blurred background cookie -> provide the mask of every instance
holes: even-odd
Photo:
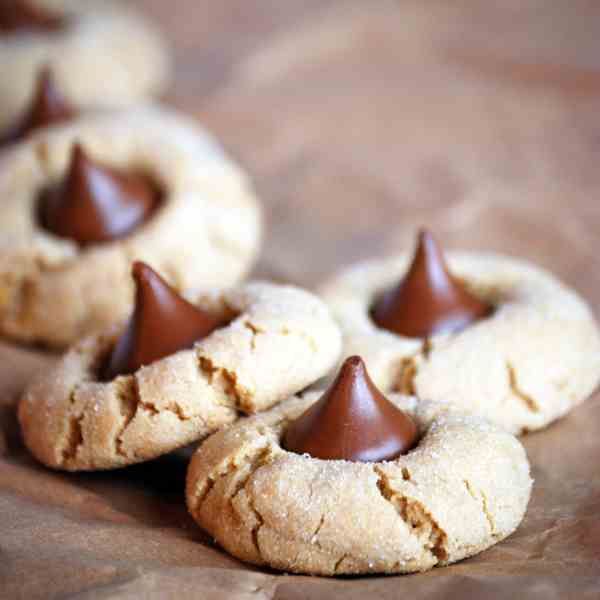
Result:
[[[32,94],[37,74],[43,65],[51,67],[66,96],[74,103],[84,106],[121,106],[134,103],[163,92],[169,80],[170,62],[166,45],[162,37],[149,21],[125,3],[108,0],[6,0],[0,6],[0,130],[10,126],[23,110]]]
[[[178,289],[232,285],[246,274],[258,253],[262,228],[261,211],[248,180],[209,134],[194,122],[165,109],[150,106],[114,111],[87,113],[60,126],[42,129],[4,153],[0,161],[0,318],[0,333],[13,339],[62,348],[78,340],[83,335],[124,319],[130,310],[133,288],[129,274],[132,259],[145,260],[159,270]]]

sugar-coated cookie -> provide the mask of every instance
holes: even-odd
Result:
[[[247,273],[258,252],[262,228],[260,208],[246,177],[223,152],[213,138],[194,122],[157,107],[141,107],[133,109],[88,114],[65,125],[39,130],[0,156],[0,333],[14,339],[63,348],[87,334],[125,318],[131,308],[132,288],[129,272],[132,259],[144,260],[161,272],[178,289],[232,285]],[[105,166],[127,172],[141,172],[160,187],[162,196],[155,211],[139,225],[117,239],[83,245],[64,234],[44,226],[40,209],[42,193],[68,178],[76,144],[82,146],[89,157]],[[66,224],[60,213],[55,220],[58,226]]]
[[[297,288],[264,283],[251,283],[229,291],[187,296],[189,300],[216,315],[224,317],[228,323],[196,343],[192,349],[184,349],[137,369],[134,373],[103,380],[101,372],[123,328],[90,337],[73,347],[51,372],[44,374],[25,391],[18,412],[25,444],[38,460],[51,467],[68,470],[86,470],[114,468],[150,459],[204,437],[222,425],[235,421],[240,414],[261,411],[305,388],[324,375],[339,357],[342,337],[326,306],[314,296]]]
[[[191,516],[228,552],[245,561],[286,571],[323,575],[414,572],[452,563],[484,550],[512,533],[522,520],[528,502],[532,483],[525,451],[517,439],[505,431],[474,416],[455,413],[451,407],[398,395],[388,395],[390,400],[414,419],[421,435],[417,445],[406,454],[386,462],[357,462],[318,459],[284,450],[281,444],[289,425],[317,401],[321,394],[313,392],[291,399],[264,413],[242,421],[206,439],[193,456],[188,472],[186,497]]]
[[[123,3],[110,0],[29,0],[25,2],[16,2],[7,11],[5,27],[0,27],[0,130],[6,128],[20,115],[30,98],[38,71],[44,64],[51,67],[67,96],[72,102],[80,106],[121,106],[133,104],[163,91],[169,78],[169,58],[163,39],[141,14]],[[49,21],[50,26],[29,25],[26,18],[16,20],[15,14],[20,4],[34,7],[35,14],[42,13],[42,20]],[[0,25],[4,12],[0,10]]]
[[[343,271],[322,288],[322,294],[340,325],[344,336],[344,356],[359,354],[363,357],[375,382],[384,390],[412,394],[420,398],[451,404],[462,410],[478,414],[514,433],[541,428],[562,416],[591,394],[600,379],[600,336],[590,309],[578,295],[547,272],[524,261],[491,254],[451,252],[447,256],[447,263],[452,274],[473,296],[490,305],[492,310],[464,323],[455,331],[443,331],[424,337],[401,335],[376,324],[374,318],[376,302],[402,278],[411,264],[411,254],[358,264]],[[414,313],[405,311],[403,327],[415,322]],[[410,309],[418,308],[419,302],[413,299]],[[453,315],[460,320],[465,316],[456,311]]]

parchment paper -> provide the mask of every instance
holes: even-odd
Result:
[[[551,270],[581,292],[596,309],[600,303],[600,110],[600,4],[587,1],[552,2],[508,0],[502,2],[398,0],[288,0],[280,2],[222,0],[218,2],[137,0],[170,34],[177,60],[171,103],[201,118],[251,172],[265,206],[268,226],[260,273],[312,286],[342,265],[361,258],[409,249],[417,226],[428,225],[448,247],[494,250],[527,258]],[[32,373],[54,358],[6,344],[0,347],[0,598],[156,598],[328,600],[379,598],[551,599],[600,597],[600,398],[598,394],[556,425],[524,438],[536,482],[525,521],[515,534],[490,550],[457,565],[411,576],[326,579],[283,575],[247,567],[212,545],[187,514],[183,499],[186,452],[122,471],[80,475],[53,472],[36,464],[20,444],[13,412],[14,397]]]

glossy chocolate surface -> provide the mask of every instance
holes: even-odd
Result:
[[[7,132],[0,137],[0,147],[15,142],[25,137],[34,130],[70,120],[76,116],[77,112],[70,104],[58,88],[50,68],[45,66],[39,73],[34,94],[29,107],[19,122]]]
[[[323,396],[287,428],[282,445],[289,451],[301,454],[307,453],[312,457],[328,460],[341,459],[350,461],[373,462],[393,459],[409,451],[416,444],[418,433],[416,425],[412,419],[387,399],[376,387],[370,378],[361,357],[353,356],[344,362],[336,379]]]
[[[80,145],[75,145],[73,151],[68,171],[63,180],[41,193],[40,217],[42,226],[58,236],[73,240],[82,245],[105,242],[123,237],[129,233],[148,218],[159,203],[161,194],[159,189],[146,177],[140,174],[123,172],[101,164],[91,159]]]
[[[226,323],[223,319],[210,314],[186,301],[150,267],[144,263],[139,261],[134,263],[132,273],[136,286],[135,307],[124,332],[118,340],[102,371],[102,379],[110,380],[119,375],[134,373],[142,366],[147,365],[183,349],[191,348],[195,342],[204,338]]]
[[[491,305],[479,299],[466,289],[464,285],[450,273],[439,247],[429,232],[422,230],[419,234],[416,252],[408,272],[398,286],[384,293],[376,302],[372,310],[372,319],[379,327],[406,337],[424,338],[443,332],[457,332],[472,323],[489,315],[494,310]]]
[[[30,0],[0,0],[0,33],[9,33],[25,31],[40,31],[53,32],[61,29],[65,24],[65,19],[57,15],[50,12],[45,8]]]

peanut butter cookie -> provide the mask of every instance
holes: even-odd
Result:
[[[4,129],[20,115],[32,94],[37,74],[42,66],[51,67],[67,97],[78,106],[96,106],[117,107],[134,104],[163,91],[169,78],[169,59],[164,41],[151,24],[131,7],[109,0],[20,0],[12,2],[2,2],[0,12],[0,130]]]
[[[415,572],[446,565],[483,551],[511,534],[523,519],[532,485],[526,453],[516,437],[474,416],[461,415],[448,406],[391,394],[389,400],[413,419],[419,430],[419,441],[409,452],[389,461],[353,462],[346,460],[327,460],[285,450],[283,446],[289,426],[319,400],[320,393],[310,392],[302,398],[293,398],[264,413],[240,422],[208,438],[197,450],[188,469],[186,497],[191,516],[228,552],[245,561],[290,572],[326,575]]]
[[[302,390],[324,375],[340,356],[341,335],[326,306],[314,296],[297,288],[264,283],[251,283],[229,291],[187,295],[184,311],[195,305],[214,317],[214,323],[192,347],[173,352],[140,367],[112,370],[113,361],[132,337],[148,341],[148,331],[139,336],[139,320],[150,316],[151,334],[156,324],[152,311],[133,315],[128,332],[120,328],[89,337],[72,348],[52,371],[44,374],[26,390],[19,405],[18,414],[25,443],[37,459],[51,467],[73,471],[116,468],[153,458],[204,437],[221,426],[235,421],[240,415],[261,411]],[[162,297],[173,292],[155,277],[146,281]],[[147,267],[136,266],[139,275],[146,273]],[[164,327],[178,326],[169,320]]]
[[[524,261],[498,255],[448,252],[447,267],[433,255],[438,252],[424,237],[412,263],[410,254],[355,265],[344,271],[323,287],[322,292],[340,325],[344,336],[344,356],[359,354],[363,357],[376,383],[385,391],[396,391],[439,402],[449,403],[462,410],[478,414],[514,433],[541,428],[564,415],[591,394],[600,379],[600,336],[590,309],[578,295],[547,272]],[[392,287],[401,279],[400,287]]]
[[[129,274],[132,259],[144,260],[161,272],[178,289],[232,285],[248,272],[258,252],[262,228],[260,208],[246,176],[232,163],[209,134],[195,123],[158,107],[140,107],[135,109],[86,115],[65,125],[39,130],[5,152],[0,158],[0,333],[13,339],[63,348],[89,333],[124,319],[131,307],[133,288]]]

